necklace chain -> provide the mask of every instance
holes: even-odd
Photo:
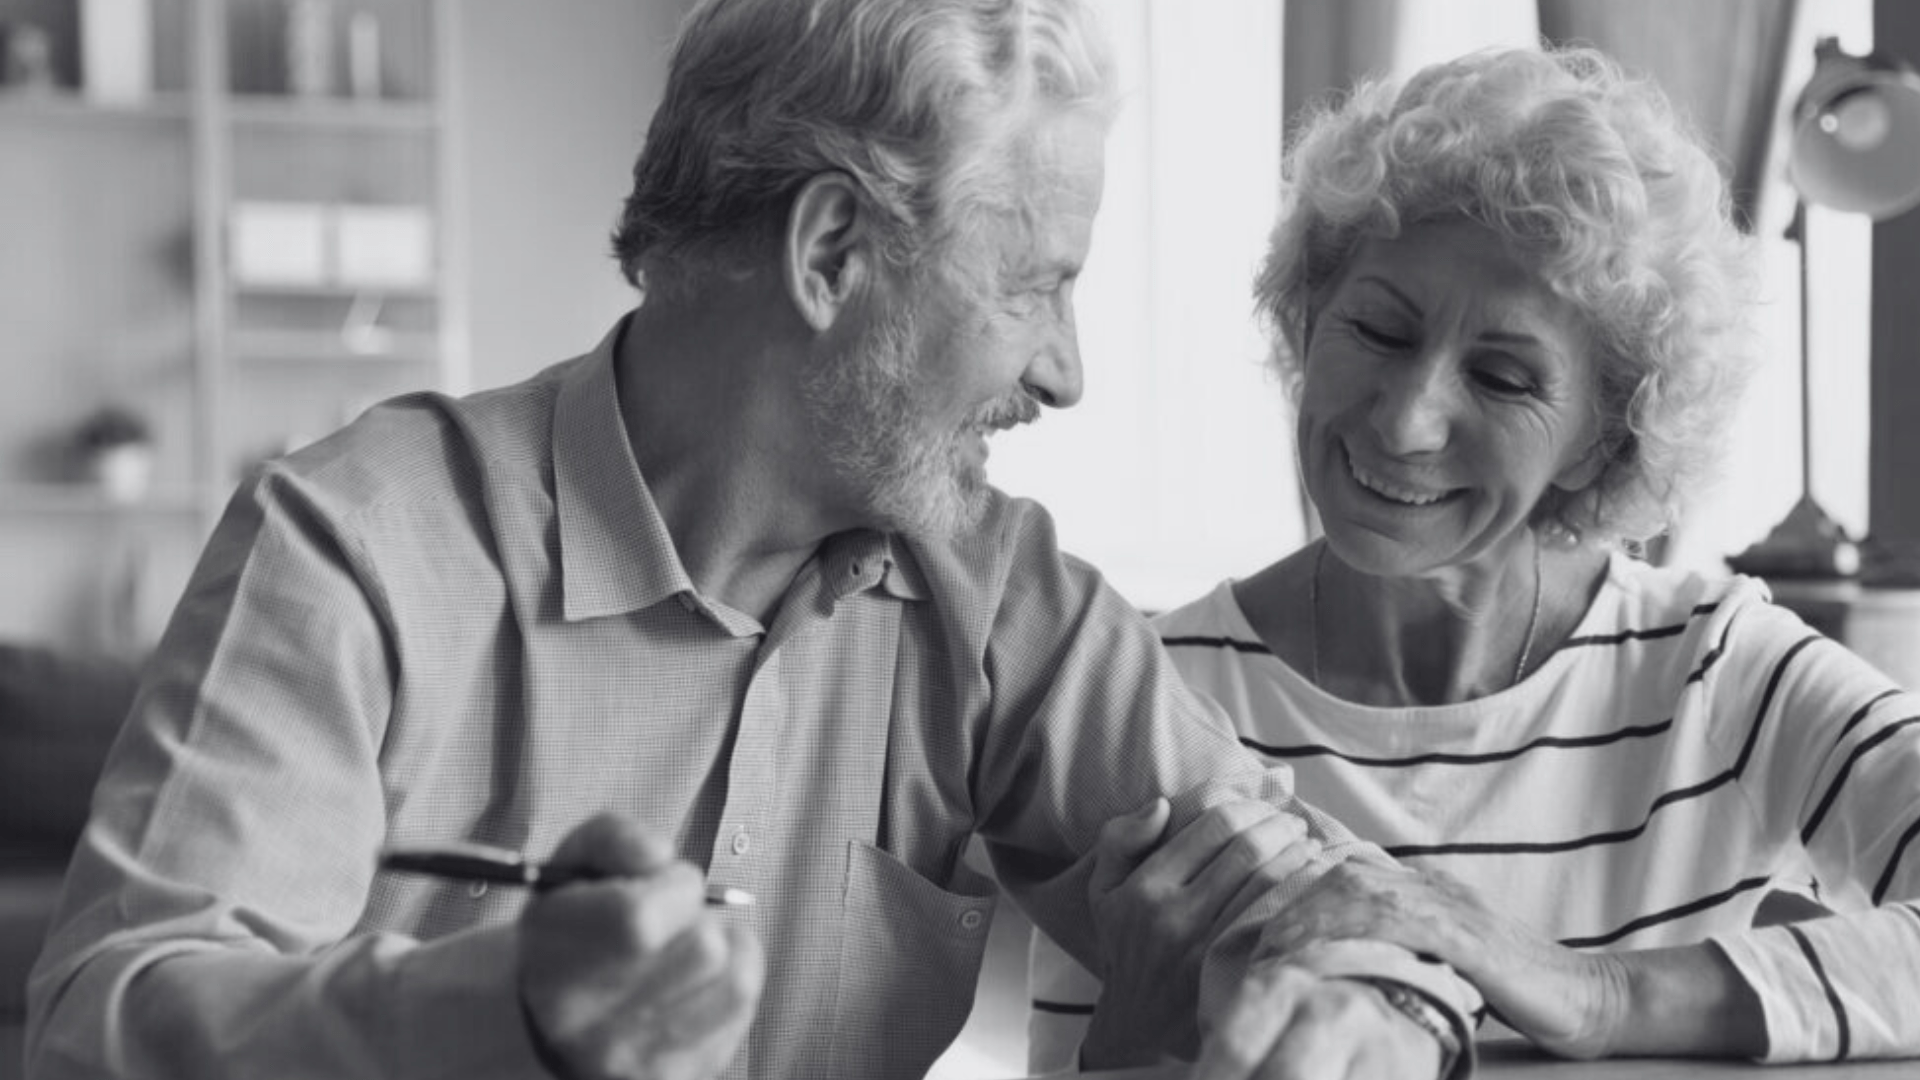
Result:
[[[1523,641],[1509,686],[1517,685],[1525,675],[1533,646],[1541,612],[1543,591],[1541,547],[1536,539],[1533,553],[1534,585],[1532,608]],[[1317,549],[1309,585],[1311,618],[1311,679],[1316,686],[1322,686],[1320,652],[1321,626],[1320,603],[1320,580],[1327,544],[1323,539]]]

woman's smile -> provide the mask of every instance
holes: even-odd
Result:
[[[1446,488],[1393,479],[1367,469],[1354,460],[1351,451],[1344,449],[1350,475],[1361,488],[1385,500],[1404,506],[1417,508],[1434,505],[1454,498],[1464,492],[1464,488]]]

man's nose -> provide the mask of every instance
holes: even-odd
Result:
[[[1053,408],[1070,408],[1081,399],[1085,387],[1075,328],[1069,322],[1061,332],[1039,350],[1022,378],[1022,387],[1041,404]]]

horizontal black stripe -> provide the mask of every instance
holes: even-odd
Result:
[[[1733,624],[1730,620],[1723,630],[1721,638],[1716,644],[1703,658],[1699,666],[1684,680],[1689,684],[1703,679],[1708,670],[1712,668],[1725,653],[1727,639],[1730,635]]]
[[[1226,637],[1190,636],[1163,637],[1162,643],[1166,648],[1186,647],[1227,648],[1243,653],[1272,655],[1271,650],[1262,642],[1249,642]]]
[[[1666,806],[1703,795],[1741,776],[1750,757],[1760,730],[1785,671],[1795,657],[1813,641],[1824,640],[1817,634],[1806,637],[1787,650],[1775,665],[1739,758],[1730,769],[1692,786],[1662,793],[1650,805],[1645,819],[1635,827],[1556,841],[1522,842],[1489,842],[1394,846],[1386,849],[1397,858],[1450,855],[1552,854],[1632,840],[1644,833],[1655,813]]]
[[[1850,1026],[1847,1014],[1837,992],[1812,944],[1799,927],[1787,923],[1786,929],[1795,940],[1821,985],[1834,1015],[1837,1029],[1837,1043],[1834,1061],[1845,1061],[1850,1053]]]
[[[1788,649],[1776,663],[1769,679],[1746,740],[1733,768],[1735,775],[1742,774],[1756,744],[1766,716],[1786,670],[1796,656],[1814,642],[1823,640],[1820,634],[1812,634],[1801,639]]]
[[[1278,758],[1334,757],[1352,764],[1367,767],[1398,768],[1431,764],[1472,765],[1510,760],[1534,750],[1548,748],[1589,748],[1633,738],[1643,738],[1661,734],[1670,729],[1672,722],[1670,718],[1659,723],[1625,727],[1615,731],[1588,736],[1568,737],[1545,736],[1509,749],[1478,754],[1432,753],[1400,758],[1377,758],[1350,754],[1320,744],[1281,747],[1268,745],[1243,736],[1239,741],[1246,747],[1268,756]]]
[[[1584,848],[1628,841],[1641,836],[1650,825],[1655,813],[1667,806],[1702,796],[1735,779],[1735,771],[1729,770],[1697,784],[1663,793],[1651,802],[1645,818],[1638,826],[1557,841],[1519,842],[1487,842],[1389,846],[1385,850],[1396,858],[1468,855],[1555,854]]]
[[[1861,723],[1875,705],[1888,698],[1901,693],[1901,687],[1892,687],[1881,692],[1869,700],[1850,716],[1834,740],[1836,746],[1845,739],[1848,734]]]
[[[1683,623],[1646,629],[1629,629],[1607,634],[1588,635],[1570,638],[1560,644],[1557,649],[1619,645],[1629,641],[1656,640],[1681,634],[1687,629],[1688,623]],[[1271,650],[1262,642],[1251,642],[1229,637],[1217,636],[1192,635],[1166,637],[1161,640],[1167,648],[1182,647],[1226,648],[1245,653],[1272,655]],[[1714,612],[1718,607],[1717,602],[1695,606],[1689,614],[1689,620]]]
[[[1771,879],[1764,876],[1745,879],[1724,890],[1666,910],[1639,917],[1610,932],[1589,937],[1562,939],[1560,943],[1568,948],[1587,948],[1611,944],[1634,933],[1652,926],[1686,917],[1724,904],[1740,894],[1767,885]]]
[[[1569,638],[1561,644],[1560,648],[1604,646],[1614,646],[1630,641],[1656,640],[1684,633],[1692,619],[1715,612],[1719,606],[1717,602],[1698,605],[1691,610],[1687,622],[1648,629],[1630,629],[1612,633]]]
[[[1880,904],[1890,889],[1895,872],[1906,850],[1920,833],[1920,820],[1915,820],[1903,833],[1888,863],[1876,884],[1872,896],[1873,903]]]
[[[1802,844],[1809,842],[1837,797],[1855,764],[1863,757],[1905,728],[1920,722],[1920,717],[1910,717],[1889,724],[1856,746],[1836,772],[1823,797],[1801,832]]]
[[[1035,998],[1030,1002],[1034,1011],[1059,1015],[1091,1016],[1095,1010],[1095,1006],[1091,1004],[1064,1003]]]

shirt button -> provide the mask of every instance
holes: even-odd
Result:
[[[735,856],[743,856],[750,850],[751,842],[747,832],[743,828],[733,836],[730,847]]]
[[[860,575],[862,568],[860,563],[856,561],[849,564],[849,577],[857,577]]]
[[[468,890],[469,896],[474,899],[479,899],[485,896],[489,890],[489,883],[482,880],[471,881]]]
[[[971,932],[979,929],[985,920],[983,913],[975,909],[969,909],[959,916],[959,925],[963,930]]]

